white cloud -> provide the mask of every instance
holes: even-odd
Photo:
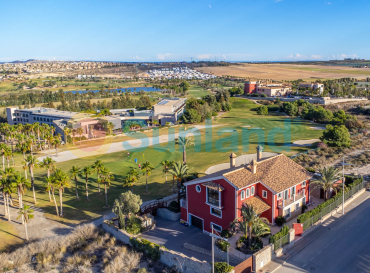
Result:
[[[222,55],[223,59],[226,59],[226,55],[224,54]]]
[[[276,3],[283,1],[284,0],[275,0],[275,4]]]
[[[325,4],[330,5],[333,3],[325,1]]]
[[[299,54],[300,53],[295,53],[297,54],[291,54],[285,57],[288,59],[297,60],[319,60],[324,58],[324,56],[320,55],[314,55],[316,54],[308,56]]]
[[[209,8],[212,8],[211,4],[209,4]]]
[[[196,58],[201,59],[210,59],[211,58],[211,54],[201,54],[196,56],[198,57]]]
[[[131,56],[128,58],[135,60],[144,60],[144,58],[142,58],[137,55],[135,56]]]
[[[350,55],[345,54],[341,53],[343,54],[332,55],[332,59],[337,59],[352,58],[360,58],[356,55],[358,54],[348,54]]]
[[[172,56],[174,54],[168,53],[163,53],[165,54],[159,53],[157,55],[156,53],[156,58],[160,60],[165,60],[167,58]]]

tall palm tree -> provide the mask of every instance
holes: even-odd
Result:
[[[31,182],[33,194],[34,200],[35,205],[37,203],[36,198],[34,184],[34,169],[38,168],[40,166],[40,162],[39,161],[35,156],[29,155],[26,160],[27,162],[27,163],[31,177]]]
[[[145,174],[146,178],[146,192],[148,195],[148,176],[152,175],[151,174],[151,171],[155,169],[154,168],[149,162],[145,162],[144,164],[143,162],[141,169],[144,176]]]
[[[23,158],[25,161],[26,157],[25,155],[26,153],[29,149],[29,146],[25,143],[19,142],[16,144],[16,149],[20,151],[22,151],[23,155]]]
[[[56,150],[56,155],[58,158],[58,148],[61,144],[61,141],[59,137],[55,137],[54,139],[53,137],[53,141],[52,143],[54,146]]]
[[[109,207],[108,203],[107,192],[107,187],[109,187],[111,182],[114,178],[112,172],[110,172],[109,168],[105,167],[103,168],[102,168],[100,176],[100,182],[98,183],[103,183],[105,188],[105,196],[106,206],[104,207],[108,208]]]
[[[7,149],[7,145],[3,143],[1,143],[0,146],[0,151],[2,155],[2,168],[4,172],[5,170],[5,150]]]
[[[8,221],[11,221],[10,212],[10,208],[9,210],[10,204],[10,195],[16,191],[17,186],[9,176],[3,176],[0,183],[1,185],[4,196],[4,203],[5,203],[7,207]]]
[[[76,133],[80,135],[80,143],[81,145],[81,140],[83,132],[83,129],[80,127],[76,129]]]
[[[71,133],[71,132],[70,128],[66,127],[64,127],[63,132],[64,130],[65,139],[65,143],[67,143],[68,137]]]
[[[60,169],[56,169],[54,174],[53,175],[53,188],[55,188],[59,190],[60,208],[60,215],[61,217],[64,215],[63,212],[63,195],[64,189],[70,187],[69,180],[70,179],[68,175]]]
[[[78,185],[77,176],[78,176],[80,172],[80,168],[76,167],[77,166],[72,166],[70,170],[69,171],[70,176],[71,174],[71,179],[74,179],[75,181],[75,188],[76,196],[76,200],[79,200],[80,199],[78,195]]]
[[[51,148],[54,138],[53,136],[49,131],[45,136],[46,141],[47,139],[49,151],[49,155],[51,155]]]
[[[76,133],[76,129],[73,129],[72,132],[73,144],[75,144],[75,138],[77,131]]]
[[[104,166],[104,165],[101,160],[96,160],[92,166],[92,168],[97,174],[97,180],[99,180],[100,176],[99,178],[101,170]],[[101,191],[100,189],[100,185],[98,182],[98,193],[102,192]]]
[[[111,122],[110,121],[107,125],[107,129],[109,130],[111,141],[112,143],[112,139],[113,135],[112,137],[112,131],[114,128],[114,124]]]
[[[165,160],[160,163],[164,168],[163,167],[163,172],[165,175],[165,185],[167,188],[167,175],[169,171],[169,169],[172,165],[175,162],[173,161]]]
[[[169,170],[169,174],[170,173],[173,175],[174,179],[177,179],[178,197],[178,201],[180,204],[180,189],[182,185],[182,183],[181,183],[188,175],[190,171],[189,167],[185,164],[181,162],[176,162],[171,166],[173,167]]]
[[[136,169],[132,168],[131,169],[128,173],[125,178],[125,182],[124,186],[131,186],[132,188],[132,194],[133,192],[133,187],[135,183],[139,178],[139,173]]]
[[[27,180],[27,176],[28,164],[26,160],[23,160],[22,163],[22,167],[25,173],[25,177]]]
[[[21,216],[23,220],[24,219],[25,224],[26,240],[28,240],[28,234],[27,225],[29,221],[29,219],[33,219],[34,217],[34,215],[32,214],[34,211],[35,210],[31,209],[29,205],[24,205],[19,211],[19,216],[17,218],[18,220]]]
[[[27,189],[31,187],[31,184],[25,177],[21,176],[17,171],[14,175],[14,183],[16,184],[17,188],[18,196],[19,200],[19,207],[20,209],[23,205],[23,196],[25,193]]]
[[[13,153],[11,148],[7,146],[5,150],[4,151],[3,156],[4,154],[7,161],[7,166],[9,169],[10,165],[10,157],[11,157]]]
[[[326,167],[318,171],[322,174],[311,183],[317,186],[315,187],[318,187],[324,190],[325,196],[325,202],[328,198],[328,193],[333,189],[335,192],[337,189],[334,184],[336,181],[340,180],[339,169],[335,169],[337,168],[331,166],[331,167],[326,168]]]
[[[192,138],[188,137],[180,137],[176,139],[176,144],[178,144],[178,145],[183,147],[183,163],[186,164],[186,147],[194,144],[194,142]]]
[[[80,174],[79,172],[80,177],[85,179],[85,184],[86,196],[86,200],[89,201],[88,192],[88,176],[92,174],[93,173],[93,169],[89,166],[85,166],[80,172]]]
[[[56,210],[56,214],[58,218],[59,215],[57,203],[55,197],[55,189],[53,185],[54,183],[54,179],[55,179],[54,175],[53,175],[49,177],[45,177],[45,181],[46,183],[44,186],[46,191],[51,192],[55,206]]]
[[[51,171],[53,171],[54,170],[56,166],[55,165],[56,161],[49,157],[45,157],[41,163],[40,162],[40,167],[42,167],[46,168],[47,172],[47,176],[49,179]],[[49,202],[51,202],[51,194],[50,187],[48,191],[49,195]]]
[[[256,209],[252,206],[245,204],[239,209],[241,212],[241,217],[237,218],[231,223],[231,227],[234,228],[238,229],[244,233],[244,235],[248,237],[249,245],[251,245],[252,241],[252,230],[253,224],[254,224],[259,221],[268,222],[267,218],[260,217],[260,214],[258,214]]]

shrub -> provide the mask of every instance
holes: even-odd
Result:
[[[217,262],[214,264],[215,272],[218,273],[227,273],[231,272],[234,268],[234,267],[229,265],[225,262]],[[211,264],[212,266],[212,263]]]
[[[128,233],[133,234],[135,235],[140,233],[142,229],[142,228],[141,224],[142,222],[139,218],[134,215],[132,215],[127,221],[126,230]]]
[[[263,93],[262,94],[261,92],[260,97],[267,97],[267,95]]]
[[[221,237],[226,238],[230,238],[232,235],[228,229],[223,229],[221,232]]]
[[[279,232],[274,235],[272,235],[269,239],[269,243],[274,243],[278,240],[285,236],[289,233],[289,227],[284,225]]]
[[[140,268],[138,271],[138,273],[147,273],[147,272],[146,268]]]
[[[306,168],[304,168],[308,171],[314,173],[316,172],[315,169],[314,169],[310,167]]]
[[[302,213],[306,212],[304,211],[307,210],[307,208],[308,208],[306,204],[303,204],[302,207]]]
[[[176,213],[180,212],[180,206],[178,202],[176,201],[172,201],[167,208],[169,210]]]
[[[149,241],[141,238],[141,237],[137,238],[130,238],[130,242],[133,247],[139,251],[149,256],[149,258],[155,261],[157,261],[160,259],[161,255],[160,246],[159,245]]]
[[[254,97],[259,97],[259,94],[257,93],[252,93],[251,96]]]
[[[230,246],[230,243],[226,241],[222,240],[218,240],[217,239],[216,244],[222,251],[226,252]]]
[[[257,107],[257,114],[260,115],[266,115],[268,114],[268,110],[267,106],[261,106]]]
[[[275,223],[279,226],[281,226],[286,223],[286,218],[283,216],[279,216],[275,219]]]

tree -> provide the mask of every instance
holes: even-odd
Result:
[[[101,179],[100,178],[99,176],[101,171],[103,167],[104,169],[104,165],[101,160],[96,160],[92,166],[93,171],[97,173],[97,180]],[[98,192],[100,195],[100,185],[98,182]]]
[[[114,124],[111,122],[110,121],[107,125],[107,128],[109,132],[111,139],[111,143],[112,141],[112,136],[113,138],[112,132],[114,128]]]
[[[329,125],[326,126],[326,130],[324,130],[323,135],[320,139],[321,140],[329,146],[338,147],[349,147],[351,143],[350,135],[348,129],[343,125],[338,126],[338,125],[333,126],[329,124]]]
[[[48,144],[49,151],[49,155],[51,155],[51,148],[54,138],[52,134],[48,132],[46,135],[45,139],[47,140]]]
[[[104,166],[101,170],[100,179],[99,183],[103,183],[105,188],[105,196],[106,206],[104,207],[108,208],[109,207],[108,202],[107,191],[107,187],[109,187],[111,182],[114,178],[112,172],[110,172],[109,168],[105,167]]]
[[[257,114],[259,115],[263,115],[263,116],[268,114],[268,107],[266,106],[260,106],[258,107],[257,108]]]
[[[165,160],[161,162],[161,164],[164,168],[163,169],[164,175],[165,173],[165,185],[167,188],[167,175],[169,171],[169,169],[174,162],[173,161]]]
[[[23,156],[24,161],[26,157],[25,156],[25,155],[29,148],[27,144],[26,143],[18,142],[16,145],[16,149],[20,151],[22,151],[23,155]]]
[[[244,235],[248,237],[249,245],[251,245],[252,241],[252,228],[255,223],[262,220],[262,221],[267,222],[269,221],[265,218],[261,218],[259,214],[257,212],[254,207],[246,204],[245,204],[239,209],[241,212],[241,217],[235,219],[231,224],[231,228],[235,228],[239,230],[244,233]]]
[[[321,175],[311,183],[314,184],[318,187],[324,190],[325,196],[325,202],[328,198],[329,200],[328,195],[331,191],[332,189],[337,192],[337,189],[334,184],[336,182],[340,179],[339,170],[332,166],[327,168],[325,167],[319,171]]]
[[[5,155],[7,162],[7,166],[9,169],[10,165],[10,158],[13,154],[12,150],[11,148],[7,146],[3,153],[3,155]]]
[[[5,170],[5,150],[7,149],[7,145],[3,143],[1,143],[0,146],[0,151],[2,155],[2,168],[4,172]]]
[[[63,216],[63,195],[64,189],[70,187],[69,180],[70,179],[68,175],[60,169],[56,169],[54,174],[53,175],[53,182],[52,186],[59,190],[60,206],[60,216]]]
[[[25,193],[27,189],[31,187],[31,184],[25,177],[21,176],[17,171],[14,175],[14,183],[16,184],[18,195],[19,201],[18,199],[19,204],[19,208],[21,208],[23,205],[23,196]]]
[[[144,176],[145,174],[146,178],[146,192],[148,195],[148,176],[152,175],[151,174],[151,171],[155,169],[154,168],[149,162],[145,162],[144,164],[143,162],[141,169]]]
[[[55,189],[53,185],[54,183],[54,178],[55,180],[54,174],[53,176],[47,177],[45,177],[45,182],[46,182],[45,186],[45,190],[52,193],[52,195],[56,210],[56,214],[58,218],[59,215],[57,203],[55,197]]]
[[[34,186],[34,175],[33,171],[40,166],[40,162],[39,161],[35,156],[31,155],[29,155],[26,160],[27,162],[27,163],[31,177],[31,182],[33,194],[34,200],[35,205],[37,203],[36,198]]]
[[[80,127],[76,129],[76,133],[80,135],[80,143],[81,145],[81,140],[83,132],[83,129]]]
[[[171,166],[173,167],[169,170],[169,174],[170,173],[173,175],[174,179],[177,179],[178,197],[178,203],[180,203],[180,189],[182,185],[182,181],[186,178],[190,171],[189,167],[187,165],[180,162],[176,162]]]
[[[192,145],[194,145],[194,142],[192,138],[188,137],[179,137],[179,138],[175,140],[178,145],[183,147],[183,163],[186,164],[186,147]]]
[[[32,214],[34,211],[35,210],[31,209],[29,205],[24,205],[19,211],[19,216],[17,218],[18,220],[21,216],[24,221],[25,224],[26,240],[28,240],[28,234],[27,225],[29,221],[29,220],[34,218],[34,215]]]
[[[135,213],[139,212],[142,201],[139,195],[136,195],[129,191],[120,194],[118,198],[114,200],[114,206],[113,204],[112,212],[118,215],[120,209],[123,214],[124,215],[128,215],[128,216],[132,213],[137,214]]]
[[[298,112],[298,108],[296,104],[294,103],[284,102],[283,105],[283,109],[286,114],[290,116],[296,116]]]
[[[69,171],[70,176],[71,174],[71,178],[75,180],[75,188],[76,196],[76,200],[79,200],[80,199],[78,195],[78,185],[77,176],[78,176],[80,172],[80,168],[76,167],[77,166],[72,166],[70,170]]]
[[[184,82],[181,82],[179,86],[182,87],[183,91],[185,92],[189,90],[190,84],[186,81],[182,81]]]
[[[15,192],[16,188],[17,185],[12,181],[11,176],[7,176],[3,174],[3,176],[0,181],[0,186],[2,189],[4,199],[5,215],[5,216],[8,215],[8,221],[11,221],[10,211],[9,206],[10,208],[10,195]]]
[[[55,137],[54,139],[53,137],[53,141],[52,143],[54,146],[56,150],[56,155],[58,158],[58,148],[61,144],[61,141],[59,137]]]
[[[182,115],[182,119],[183,119],[185,123],[197,123],[201,121],[201,115],[194,109],[189,109]]]
[[[132,168],[131,169],[128,173],[125,178],[125,182],[124,186],[131,186],[132,188],[132,194],[133,192],[133,187],[135,183],[139,178],[139,173],[136,169]]]
[[[55,169],[55,165],[56,161],[49,157],[45,157],[47,158],[44,158],[40,165],[40,167],[43,167],[47,169],[47,176],[49,179],[50,175],[50,172],[54,170]],[[51,196],[50,187],[48,191],[49,195],[49,202],[51,202]]]
[[[88,192],[88,176],[92,174],[93,173],[93,169],[89,166],[87,166],[85,167],[81,170],[79,174],[81,178],[84,178],[85,180],[86,199],[88,201],[89,201]]]

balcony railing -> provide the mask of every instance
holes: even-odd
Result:
[[[290,198],[283,200],[285,199],[278,200],[278,207],[283,208],[284,208],[301,199],[305,197],[305,194],[302,192],[300,192],[294,195],[290,196]]]

